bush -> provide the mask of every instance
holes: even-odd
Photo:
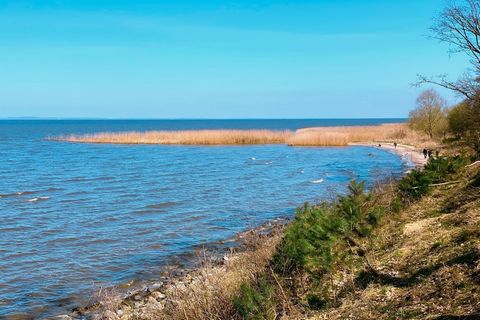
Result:
[[[310,309],[315,310],[319,310],[323,309],[328,306],[328,303],[323,299],[317,295],[315,294],[308,294],[307,297],[307,302]]]
[[[448,117],[449,130],[455,137],[458,140],[475,151],[477,156],[480,156],[480,98],[478,95],[471,101],[466,101],[459,104],[450,110]]]
[[[387,207],[374,204],[372,194],[365,192],[363,182],[359,183],[352,181],[348,189],[349,191],[347,195],[339,197],[338,201],[330,205],[325,203],[315,206],[305,204],[302,208],[298,209],[295,219],[285,232],[284,237],[273,259],[273,265],[276,271],[282,274],[291,274],[301,270],[308,273],[314,278],[319,278],[326,273],[334,272],[341,266],[346,267],[352,261],[351,246],[356,242],[355,238],[362,238],[370,235],[373,229],[387,212]]]
[[[410,200],[414,200],[418,199],[428,192],[431,184],[433,183],[432,177],[424,171],[416,169],[412,171],[399,182],[398,188],[404,202],[408,202]]]
[[[462,167],[469,162],[466,158],[459,156],[449,158],[445,157],[431,158],[425,167],[421,170],[415,169],[403,178],[401,180],[398,187],[403,201],[406,202],[418,199],[428,193],[432,184],[443,182],[448,176],[457,172]]]
[[[234,299],[234,306],[239,315],[244,319],[249,320],[275,319],[276,312],[275,311],[275,306],[273,302],[274,290],[274,286],[269,283],[265,278],[261,278],[255,286],[248,284],[242,284],[240,291],[240,295]]]

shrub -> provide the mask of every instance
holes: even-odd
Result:
[[[400,180],[398,187],[403,201],[406,202],[418,199],[430,191],[431,184],[443,182],[448,176],[455,173],[468,162],[466,158],[459,156],[453,157],[443,157],[431,158],[423,170],[414,170]]]
[[[240,291],[240,295],[234,299],[234,306],[239,315],[244,319],[248,320],[275,319],[276,312],[275,311],[275,306],[273,302],[274,290],[274,286],[269,283],[265,278],[260,278],[254,286],[249,284],[242,284]]]
[[[356,254],[353,248],[361,238],[369,236],[374,228],[386,214],[387,206],[376,204],[372,194],[365,192],[365,183],[353,181],[349,186],[347,194],[339,197],[337,201],[331,204],[324,203],[314,206],[306,204],[298,210],[295,219],[285,232],[284,237],[273,259],[273,266],[276,271],[282,274],[292,274],[298,272],[305,272],[320,284],[322,277],[326,274],[332,275],[338,271],[348,269],[359,259],[365,259]]]
[[[471,148],[475,151],[478,157],[480,154],[480,98],[478,95],[471,101],[464,101],[453,108],[449,113],[448,118],[449,130],[455,137],[465,145]]]
[[[406,202],[410,200],[414,200],[418,199],[428,192],[433,180],[431,176],[424,171],[420,170],[413,170],[407,175],[402,179],[400,180],[398,188],[404,202]]]

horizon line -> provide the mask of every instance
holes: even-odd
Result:
[[[119,118],[97,117],[27,117],[7,117],[1,118],[0,116],[0,121],[9,120],[154,120],[177,121],[182,121],[211,120],[227,120],[225,121],[234,120],[350,120],[389,119],[405,120],[409,118],[407,117],[341,117],[312,118],[269,118],[265,117],[253,118],[245,117],[247,118]]]

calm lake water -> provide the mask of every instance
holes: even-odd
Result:
[[[249,146],[205,146],[97,145],[47,141],[45,137],[64,134],[109,131],[165,129],[240,128],[294,129],[311,126],[372,124],[403,121],[396,119],[357,120],[138,120],[0,121],[0,317],[26,313],[39,318],[66,311],[86,300],[96,287],[119,284],[135,279],[156,279],[163,266],[177,256],[190,252],[198,245],[230,238],[237,233],[273,218],[292,216],[296,207],[307,201],[316,202],[330,196],[335,191],[343,191],[350,180],[354,178],[366,180],[370,185],[376,180],[400,175],[409,167],[396,156],[386,151],[367,147],[328,148],[290,147],[279,145]]]

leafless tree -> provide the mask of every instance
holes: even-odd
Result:
[[[437,135],[444,134],[448,126],[445,109],[446,107],[446,100],[439,95],[435,90],[431,89],[422,92],[416,100],[417,105],[416,109],[412,110],[409,115],[409,124],[413,129],[424,132],[431,138]]]
[[[417,85],[428,83],[435,84],[454,91],[469,100],[473,99],[480,90],[480,0],[468,0],[454,1],[452,0],[436,20],[434,25],[431,29],[433,34],[432,37],[444,43],[450,44],[450,53],[463,53],[470,57],[472,66],[471,70],[462,75],[457,81],[449,81],[445,75],[434,77],[419,76]]]

